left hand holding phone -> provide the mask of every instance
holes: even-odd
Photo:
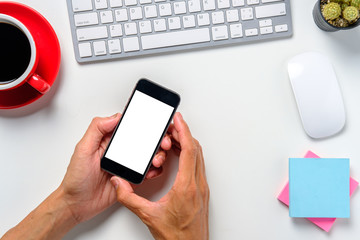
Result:
[[[111,138],[112,133],[120,119],[121,114],[115,114],[114,116],[105,118],[94,118],[84,136],[77,145],[73,154],[65,176],[61,184],[58,188],[24,219],[16,226],[8,231],[4,236],[0,236],[1,240],[35,239],[52,240],[60,239],[77,224],[93,217],[112,205],[116,202],[116,192],[110,182],[111,175],[101,170],[100,165],[100,160]],[[167,150],[171,148],[172,143],[169,136],[165,136],[161,144],[161,149],[156,155],[153,161],[154,165],[148,172],[147,179],[157,177],[161,172],[161,167],[164,162]]]
[[[94,118],[85,134],[76,147],[65,176],[60,188],[63,188],[65,195],[65,199],[71,210],[75,218],[78,222],[82,222],[88,220],[112,205],[116,202],[116,194],[110,182],[111,175],[100,168],[100,160],[111,138],[112,134],[122,115],[118,113],[111,117],[103,118]],[[148,173],[147,179],[155,178],[161,174],[162,170],[161,166],[164,162],[166,155],[165,151],[170,150],[172,144],[170,138],[166,135],[161,144],[161,149],[154,158],[154,165],[157,167],[152,167]]]

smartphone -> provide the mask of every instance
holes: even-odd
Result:
[[[140,79],[137,83],[128,102],[121,118],[115,130],[104,154],[101,160],[101,168],[111,174],[119,176],[124,179],[135,184],[140,184],[143,180],[151,165],[152,160],[156,153],[177,109],[180,102],[180,96],[176,93],[146,79]]]

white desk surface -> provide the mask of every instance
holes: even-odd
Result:
[[[315,0],[291,1],[294,31],[292,38],[282,40],[181,53],[151,56],[126,60],[82,65],[75,62],[66,1],[20,0],[45,15],[54,28],[60,41],[62,52],[61,69],[56,83],[51,92],[37,102],[21,109],[0,111],[0,200],[0,236],[19,222],[60,184],[76,144],[83,135],[93,117],[111,115],[122,110],[137,80],[146,77],[177,91],[183,98],[179,109],[190,126],[193,134],[202,144],[205,157],[207,176],[211,191],[210,206],[210,239],[302,239],[358,239],[360,235],[360,197],[358,189],[351,199],[351,219],[338,219],[330,233],[324,232],[305,219],[293,219],[288,216],[288,208],[275,199],[288,179],[288,157],[302,157],[309,148],[322,157],[349,157],[351,161],[351,176],[360,181],[360,107],[360,27],[354,30],[329,33],[319,30],[313,22],[312,11]],[[306,135],[302,127],[287,73],[286,63],[292,56],[310,50],[315,50],[326,54],[332,61],[342,89],[347,115],[346,127],[339,135],[325,140],[313,140]],[[66,235],[65,239],[151,239],[151,235],[139,219],[119,203],[91,220],[76,227]],[[149,198],[155,200],[166,193],[173,181],[177,168],[177,158],[171,158],[167,165],[167,171],[162,178],[148,182],[139,191]]]

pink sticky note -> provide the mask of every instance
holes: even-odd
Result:
[[[337,218],[306,218],[315,224],[319,227],[327,232],[330,230],[336,219]],[[278,200],[284,203],[285,205],[289,206],[289,184],[288,182],[281,192],[278,197]],[[359,184],[357,181],[352,178],[350,178],[350,196],[351,196]],[[310,151],[308,151],[305,156],[305,158],[320,158],[320,157]]]

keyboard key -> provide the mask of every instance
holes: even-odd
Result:
[[[78,44],[79,50],[79,54],[81,58],[90,57],[92,56],[91,44],[87,42],[88,43],[84,43]]]
[[[156,21],[155,19],[153,23],[154,25],[154,30],[157,32],[165,31],[166,29],[166,24],[165,19],[156,19]]]
[[[223,40],[228,39],[228,33],[227,26],[219,26],[215,27],[212,27],[212,37],[214,41]]]
[[[106,48],[105,41],[98,41],[93,43],[94,51],[95,55],[98,56],[106,55],[107,53]]]
[[[235,22],[239,21],[239,14],[237,9],[232,9],[234,10],[227,10],[226,13],[227,22]]]
[[[119,39],[115,39],[113,40],[109,40],[108,42],[109,52],[110,54],[114,54],[121,53],[121,46],[120,41]]]
[[[170,30],[179,29],[181,28],[180,17],[171,17],[173,18],[169,18],[168,21],[168,25]]]
[[[122,26],[119,24],[115,24],[117,25],[111,25],[110,28],[110,33],[111,37],[118,37],[122,36]]]
[[[269,3],[273,2],[284,1],[282,0],[262,0],[262,3]]]
[[[152,18],[157,17],[157,10],[155,5],[152,5],[144,7],[145,11],[145,17],[148,18]]]
[[[143,17],[142,12],[142,8],[140,7],[133,7],[135,8],[130,8],[130,18],[131,20],[135,20],[142,19]]]
[[[238,38],[243,37],[242,24],[240,23],[238,24],[234,24],[230,25],[230,30],[231,38]]]
[[[247,0],[247,4],[250,5],[254,5],[259,4],[260,1],[258,0]]]
[[[215,24],[219,24],[224,23],[224,12],[220,11],[216,12],[213,12],[212,15],[212,23]]]
[[[124,52],[129,52],[138,51],[140,50],[138,37],[133,37],[129,38],[124,38],[123,41]]]
[[[112,11],[102,11],[104,12],[100,12],[101,23],[105,24],[106,23],[111,23],[115,20],[113,20],[113,15]]]
[[[272,26],[268,26],[270,27],[264,27],[260,28],[260,34],[265,35],[265,34],[269,34],[273,33],[273,29]]]
[[[106,26],[101,26],[99,27],[85,28],[77,29],[77,37],[78,41],[93,40],[104,38],[108,38],[108,34]]]
[[[137,34],[137,27],[135,22],[128,22],[130,23],[125,23],[124,26],[124,30],[126,35],[133,35]]]
[[[148,4],[152,2],[152,0],[140,0],[140,4]]]
[[[130,6],[137,5],[137,0],[124,0],[125,7],[126,6]]]
[[[255,7],[256,17],[257,18],[267,18],[277,16],[286,15],[286,12],[285,3],[280,3],[278,4],[265,5],[263,6]]]
[[[140,33],[148,33],[152,32],[152,28],[151,23],[150,21],[142,21],[140,22],[139,23],[139,29]]]
[[[96,12],[92,12],[94,13],[90,13],[78,14],[74,15],[75,25],[76,26],[84,26],[95,25],[99,23],[98,18],[98,16]]]
[[[110,0],[110,5],[112,8],[121,7],[122,5],[122,0]]]
[[[187,15],[189,16],[184,16],[183,18],[183,22],[184,28],[188,28],[195,27],[195,16],[193,15]]]
[[[245,32],[245,36],[254,36],[258,35],[258,29],[256,28],[252,28],[254,29],[246,29]]]
[[[203,0],[203,7],[205,11],[211,10],[215,10],[215,0]]]
[[[219,9],[229,8],[230,6],[230,1],[228,0],[217,0],[217,4]]]
[[[284,32],[288,31],[288,25],[287,24],[283,24],[281,25],[277,25],[275,26],[275,30],[277,33]]]
[[[173,4],[174,8],[175,15],[176,14],[182,14],[186,13],[186,5],[184,1],[180,1],[182,2],[176,2]]]
[[[95,8],[98,9],[106,9],[108,7],[107,4],[107,0],[97,0],[93,1],[95,2]]]
[[[241,19],[244,20],[250,20],[254,18],[253,15],[253,9],[251,8],[242,8],[241,11]]]
[[[189,0],[188,3],[188,8],[190,13],[196,12],[200,12],[201,11],[200,0]]]
[[[232,4],[234,8],[235,7],[244,6],[245,5],[245,1],[243,0],[232,0]]]
[[[198,14],[197,17],[198,25],[201,26],[205,26],[210,24],[210,20],[209,15],[208,13],[204,13],[202,14]]]
[[[183,45],[199,43],[208,42],[210,41],[210,34],[208,28],[203,28],[199,29],[195,29],[182,31],[172,32],[163,33],[154,35],[142,36],[141,39],[143,49],[151,49]]]
[[[171,6],[171,4],[169,3],[165,3],[167,4],[160,4],[159,7],[159,12],[160,16],[168,16],[172,15]]]
[[[117,22],[126,21],[128,20],[128,15],[126,9],[118,9],[120,10],[115,10],[115,18]]]
[[[262,27],[272,26],[272,20],[271,19],[268,19],[264,20],[260,20],[259,22],[259,26]]]
[[[72,0],[72,5],[74,13],[75,12],[88,11],[93,9],[92,2],[91,0]]]

